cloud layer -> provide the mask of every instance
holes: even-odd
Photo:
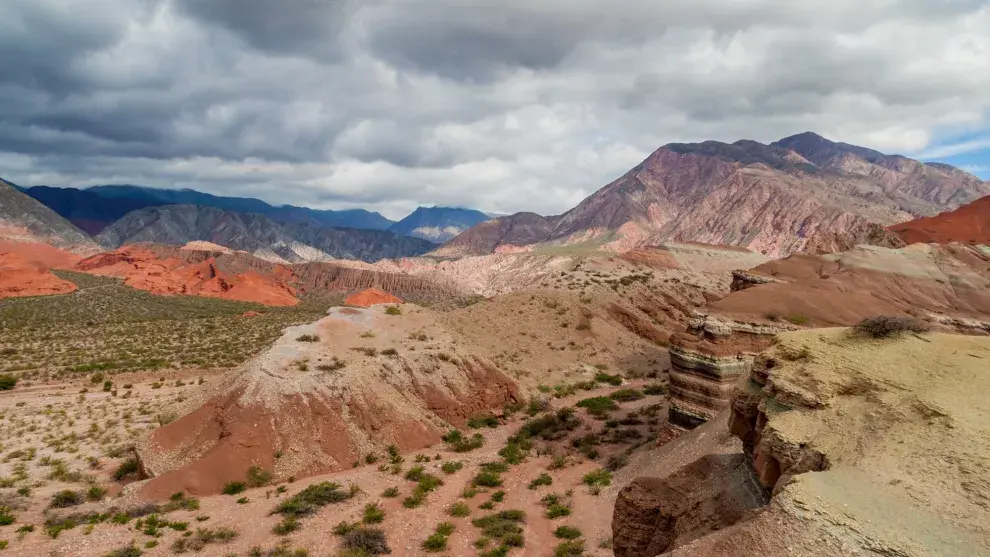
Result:
[[[965,0],[818,1],[720,0],[658,2],[651,0],[188,0],[6,0],[0,32],[0,176],[25,184],[75,185],[133,183],[165,187],[191,187],[212,193],[257,196],[269,201],[332,208],[367,207],[397,218],[420,204],[463,205],[496,212],[560,212],[630,168],[664,142],[751,139],[767,142],[805,130],[881,150],[941,159],[980,169],[990,160],[990,3]]]

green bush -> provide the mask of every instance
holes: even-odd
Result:
[[[622,378],[617,375],[611,375],[604,372],[600,372],[595,375],[595,381],[609,384],[614,386],[618,386],[622,384]]]
[[[547,473],[541,473],[538,478],[531,481],[528,486],[529,489],[534,490],[541,486],[547,486],[552,485],[553,481],[551,476]]]
[[[5,390],[12,390],[15,386],[18,381],[18,378],[10,374],[0,374],[0,391]]]
[[[329,504],[344,501],[351,498],[356,493],[342,491],[337,483],[329,482],[323,482],[311,485],[292,497],[282,502],[270,514],[280,514],[284,516],[302,516],[311,514],[320,508]]]
[[[622,402],[627,402],[641,399],[645,396],[638,390],[629,388],[621,389],[612,393],[609,397],[614,400]]]
[[[554,531],[554,535],[558,538],[569,540],[580,538],[582,535],[581,531],[577,528],[569,526],[560,526]]]
[[[556,546],[554,553],[554,557],[579,557],[585,554],[585,542],[581,539],[573,539],[561,543]]]
[[[452,430],[443,436],[443,441],[447,444],[449,449],[455,452],[467,452],[481,447],[485,441],[483,437],[479,432],[469,438],[465,437],[459,430]]]
[[[467,517],[470,513],[470,507],[466,503],[458,502],[451,505],[448,509],[448,514],[455,517]]]
[[[247,474],[247,482],[250,487],[255,488],[265,486],[269,484],[272,478],[271,473],[261,468],[260,466],[254,465],[249,468]]]
[[[284,536],[301,529],[301,524],[295,516],[287,516],[273,527],[273,533],[277,535]]]
[[[247,486],[245,482],[239,481],[231,481],[223,486],[222,493],[226,495],[235,495],[241,493],[246,490]]]
[[[55,493],[52,498],[50,505],[53,508],[64,508],[78,505],[83,503],[83,496],[78,492],[70,490],[62,490]]]
[[[121,463],[115,472],[113,476],[115,480],[120,481],[132,476],[137,479],[139,472],[139,464],[136,458],[129,458]]]
[[[321,339],[318,335],[305,334],[296,338],[296,341],[301,342],[309,342],[307,343],[317,342]]]
[[[662,395],[667,393],[669,391],[665,385],[658,383],[655,383],[647,385],[643,388],[643,393],[650,396],[657,395]]]
[[[472,485],[486,487],[498,487],[502,485],[503,481],[499,473],[482,470],[472,479]]]
[[[439,552],[447,550],[448,537],[439,533],[434,533],[427,538],[422,544],[421,546],[424,551],[431,552]]]
[[[449,474],[453,474],[462,469],[463,467],[463,463],[456,461],[448,461],[443,463],[441,469],[444,473]]]
[[[382,496],[388,498],[394,498],[399,495],[399,491],[398,487],[391,487],[383,490]]]
[[[368,503],[364,508],[362,520],[363,524],[378,524],[384,521],[386,514],[384,510],[376,503]]]
[[[500,424],[499,418],[491,414],[487,414],[485,415],[480,415],[470,418],[467,423],[467,426],[472,429],[479,429],[484,427],[493,428],[497,428]]]
[[[396,305],[390,305],[385,308],[385,313],[388,315],[401,315],[402,312],[400,307]]]
[[[16,517],[12,513],[12,509],[9,507],[0,507],[0,526],[4,526],[14,524],[16,521]]]
[[[587,473],[583,477],[583,483],[589,486],[609,486],[611,483],[611,472],[605,469],[601,469]]]
[[[596,417],[601,418],[605,417],[610,412],[618,409],[618,406],[613,399],[606,397],[593,397],[579,401],[576,406],[586,409],[588,413]]]

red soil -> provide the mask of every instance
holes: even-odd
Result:
[[[360,307],[368,307],[379,304],[401,304],[404,300],[376,288],[369,288],[358,293],[352,294],[345,299],[345,304]]]
[[[977,200],[954,211],[943,213],[933,217],[922,218],[893,226],[889,229],[896,233],[908,244],[917,243],[941,243],[958,242],[974,244],[990,244],[990,195]]]
[[[250,271],[238,274],[222,272],[212,257],[198,263],[188,264],[176,258],[159,259],[150,249],[134,246],[126,246],[117,250],[93,256],[79,262],[77,269],[96,275],[123,277],[127,286],[161,295],[191,295],[257,303],[273,306],[292,306],[298,304],[294,289],[277,277]]]
[[[58,278],[45,266],[40,263],[29,261],[19,255],[12,253],[0,253],[0,298],[62,294],[70,293],[77,289],[73,283]]]
[[[83,259],[80,255],[64,251],[47,244],[35,243],[2,241],[0,245],[0,254],[16,254],[28,262],[39,263],[49,268],[60,269],[74,269],[76,264]]]

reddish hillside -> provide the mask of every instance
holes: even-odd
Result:
[[[183,294],[259,303],[274,306],[290,306],[298,304],[294,289],[274,275],[249,271],[242,273],[223,272],[217,265],[215,256],[196,263],[189,263],[177,258],[160,258],[148,248],[136,246],[127,246],[120,249],[90,257],[78,263],[78,269],[92,274],[121,277],[128,286],[156,294],[167,295]]]
[[[896,233],[907,243],[927,243],[932,242],[939,243],[960,242],[974,244],[990,244],[990,196],[986,196],[960,208],[954,211],[943,213],[933,217],[922,218],[893,226],[889,229]]]
[[[368,307],[379,304],[402,304],[403,300],[379,289],[374,288],[370,288],[346,297],[345,304],[355,306],[364,307]]]
[[[63,280],[52,274],[48,268],[40,263],[32,262],[14,253],[0,253],[0,300],[11,297],[35,296],[70,293],[76,290],[76,286],[71,282]]]

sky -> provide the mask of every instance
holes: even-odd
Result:
[[[751,139],[767,143],[804,130],[886,152],[951,163],[990,180],[990,0],[685,0],[2,0],[0,20],[0,176],[22,185],[82,186],[112,183],[195,189],[215,194],[257,197],[272,203],[339,209],[362,207],[399,219],[418,205],[464,206],[501,214],[523,210],[558,214],[627,171],[668,142]]]

